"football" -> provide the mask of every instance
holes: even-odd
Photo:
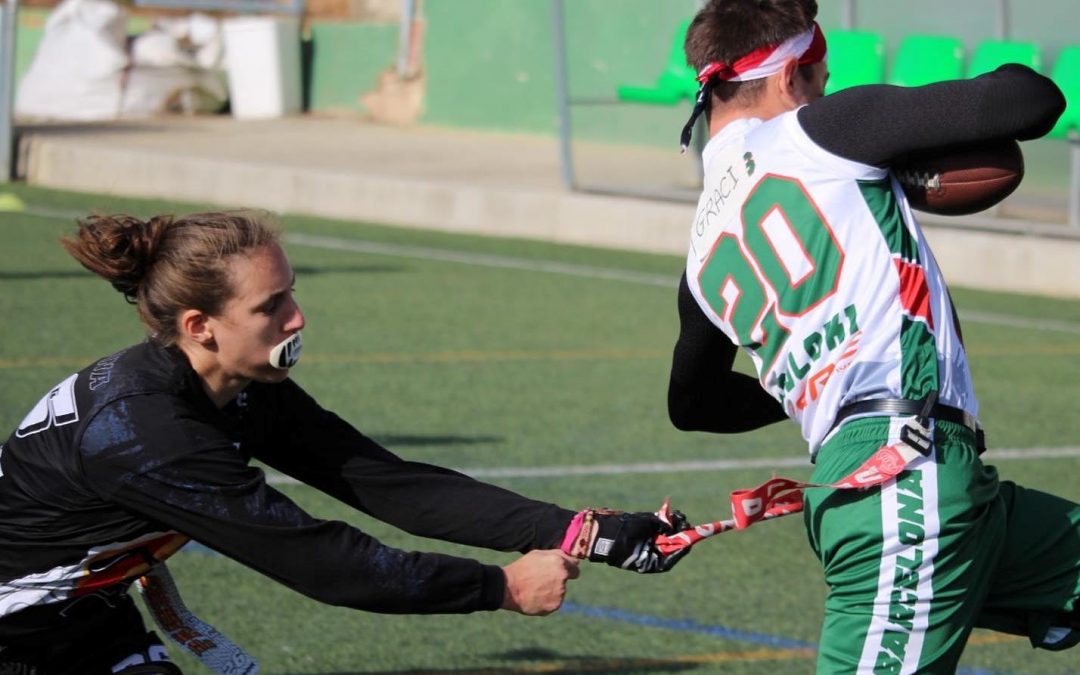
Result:
[[[952,216],[973,214],[994,206],[1011,194],[1021,182],[1024,172],[1023,156],[1019,145],[1015,140],[1008,139],[969,146],[948,148],[941,151],[909,157],[892,168],[912,208],[929,213]]]

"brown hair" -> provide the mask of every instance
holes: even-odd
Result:
[[[268,213],[254,211],[199,213],[181,217],[162,215],[144,221],[130,215],[93,215],[78,222],[78,230],[73,236],[60,238],[62,245],[85,268],[106,280],[131,303],[136,305],[140,318],[153,341],[167,346],[175,343],[178,335],[177,318],[185,309],[196,309],[211,315],[219,314],[234,291],[224,260],[278,242],[279,233]]]
[[[816,0],[710,0],[694,17],[688,30],[684,46],[688,63],[698,72],[711,62],[731,63],[760,47],[778,44],[807,30],[815,19],[818,10]],[[715,82],[712,87],[712,103],[729,101],[737,97],[741,103],[752,103],[763,88],[764,80],[753,80],[746,82]],[[799,69],[804,78],[809,76],[809,68],[804,66]]]

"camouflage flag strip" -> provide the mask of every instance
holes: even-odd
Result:
[[[212,626],[195,616],[183,603],[170,573],[164,564],[157,564],[145,575],[140,577],[137,586],[147,607],[159,628],[186,651],[194,655],[212,672],[222,675],[256,675],[259,671],[258,663],[244,650]]]

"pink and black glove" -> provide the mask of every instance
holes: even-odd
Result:
[[[680,511],[672,511],[666,501],[657,513],[644,512],[628,513],[606,509],[585,509],[574,516],[566,532],[561,549],[570,556],[595,562],[605,562],[610,565],[640,573],[660,573],[668,571],[690,551],[689,547],[670,553],[663,553],[656,544],[657,536],[671,535],[690,527],[686,518]]]

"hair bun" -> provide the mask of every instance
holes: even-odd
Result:
[[[127,215],[93,215],[79,222],[79,230],[74,238],[66,238],[61,241],[65,247],[84,267],[105,279],[128,300],[133,302],[137,296],[139,287],[150,273],[158,255],[165,230],[172,222],[172,216],[157,216],[146,221]]]

